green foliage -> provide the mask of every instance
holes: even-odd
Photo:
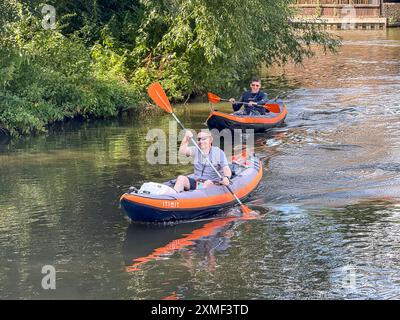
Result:
[[[181,0],[169,1],[147,0],[143,2],[145,13],[135,41],[137,50],[132,51],[135,61],[141,61],[140,68],[145,68],[132,75],[131,82],[141,84],[145,84],[157,79],[169,90],[170,95],[179,98],[193,92],[201,93],[209,89],[224,90],[237,87],[243,79],[248,80],[263,65],[270,65],[274,63],[285,63],[292,60],[299,64],[304,57],[312,57],[312,45],[319,44],[332,51],[339,43],[316,26],[289,23],[294,13],[289,5],[294,1],[284,0],[249,0],[245,2],[238,0]]]
[[[339,42],[315,26],[289,22],[294,13],[290,6],[292,0],[179,0],[54,0],[49,3],[56,8],[56,29],[46,30],[41,27],[41,3],[28,0],[0,0],[0,8],[4,14],[0,19],[0,126],[12,132],[44,131],[45,124],[77,116],[112,116],[123,110],[133,108],[142,101],[148,85],[154,81],[160,81],[170,97],[177,100],[182,99],[191,94],[200,94],[208,90],[225,91],[237,90],[239,85],[246,81],[263,65],[293,61],[300,63],[304,57],[312,56],[312,46],[316,44],[334,52]]]
[[[124,76],[125,71],[122,67],[124,63],[123,57],[108,51],[108,46],[100,47],[96,44],[91,51],[86,47],[81,39],[75,35],[65,36],[58,30],[44,30],[40,24],[40,20],[25,9],[15,21],[9,21],[2,31],[0,39],[0,99],[0,123],[2,128],[7,130],[12,134],[35,132],[44,132],[46,124],[80,115],[86,117],[90,116],[101,117],[115,116],[120,111],[136,105],[141,99],[136,90],[129,86]]]

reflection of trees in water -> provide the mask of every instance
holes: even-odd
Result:
[[[0,125],[0,152],[6,152],[8,148],[9,142],[10,144],[11,137],[8,136],[3,133],[2,129]]]
[[[164,176],[171,171],[171,177],[176,175],[176,170],[168,166],[148,166],[145,157],[146,151],[149,143],[145,139],[146,131],[152,127],[142,124],[134,126],[129,130],[113,126],[98,126],[82,125],[78,131],[68,132],[58,132],[51,136],[43,136],[18,140],[11,146],[11,150],[24,150],[24,152],[13,152],[0,155],[0,165],[2,184],[2,203],[6,203],[13,195],[19,194],[21,206],[17,209],[23,213],[30,205],[35,203],[39,206],[51,206],[55,199],[71,200],[70,195],[80,199],[85,198],[86,186],[102,184],[106,176],[108,181],[116,181],[120,184],[127,186],[136,181],[146,179],[152,179],[152,175]],[[168,125],[167,117],[162,117],[163,123],[158,121],[159,126]],[[29,177],[19,179],[21,175]],[[14,183],[6,183],[10,180]]]
[[[336,210],[332,209],[328,209],[323,211],[324,212],[336,220],[336,224],[350,224],[354,223],[362,225],[367,225],[378,222],[381,220],[391,216],[393,212],[386,209],[391,208],[396,204],[397,200],[388,198],[386,199],[371,199],[362,201],[356,204],[348,205],[341,209]]]
[[[108,123],[102,124],[84,123],[78,130],[72,129],[39,136],[12,140],[2,146],[4,153],[0,154],[0,229],[7,231],[1,234],[2,249],[0,253],[5,279],[9,279],[9,287],[5,281],[3,289],[10,292],[11,296],[28,297],[35,294],[30,279],[33,274],[41,275],[39,266],[50,262],[60,266],[67,264],[65,270],[76,270],[83,278],[80,285],[76,274],[70,278],[72,288],[87,284],[100,273],[104,273],[103,283],[112,283],[106,275],[109,268],[110,252],[99,250],[97,241],[102,242],[114,237],[110,232],[110,223],[125,223],[118,207],[118,200],[124,188],[119,189],[116,184],[124,183],[128,186],[134,181],[140,180],[154,169],[149,168],[145,160],[145,151],[148,143],[144,140],[147,130],[152,124],[136,123],[129,129]],[[91,268],[93,256],[104,257],[93,272]],[[71,264],[70,257],[76,257]],[[83,293],[76,292],[77,296]]]

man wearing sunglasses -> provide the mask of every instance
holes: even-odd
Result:
[[[188,177],[183,175],[179,175],[173,188],[178,192],[198,189],[210,187],[215,185],[215,183],[220,183],[224,185],[230,185],[231,170],[225,154],[220,148],[212,146],[213,137],[209,131],[201,131],[197,137],[197,141],[200,148],[206,157],[202,156],[199,150],[194,146],[190,147],[188,146],[190,140],[193,136],[192,132],[188,130],[186,132],[179,149],[179,153],[188,157],[194,157],[194,177]],[[222,181],[214,170],[209,164],[206,158],[207,157],[219,172],[223,178]]]
[[[253,78],[250,85],[250,90],[243,93],[238,102],[234,98],[228,99],[232,104],[233,109],[237,114],[246,115],[263,115],[270,111],[262,106],[267,103],[268,98],[266,93],[260,91],[261,87],[261,80],[258,78]],[[243,102],[249,104],[246,104],[242,112],[238,112],[243,105]]]

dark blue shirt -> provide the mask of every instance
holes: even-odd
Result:
[[[269,111],[267,110],[262,106],[267,103],[268,99],[268,98],[267,94],[261,91],[257,93],[253,93],[250,91],[245,91],[241,97],[240,96],[239,102],[233,104],[232,106],[234,111],[238,111],[242,106],[243,105],[242,101],[247,103],[252,101],[257,103],[257,106],[251,106],[245,105],[244,109],[247,114],[251,114],[250,113],[251,110],[255,110],[259,112],[260,114],[264,114]]]

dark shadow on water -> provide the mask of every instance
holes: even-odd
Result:
[[[6,151],[6,149],[11,139],[12,138],[8,135],[4,133],[2,133],[1,128],[0,126],[0,152],[2,152]]]
[[[389,209],[395,204],[399,202],[395,199],[387,199],[377,199],[375,200],[371,199],[365,200],[353,205],[348,205],[341,209],[336,209],[338,210],[331,209],[331,213],[334,216],[337,223],[343,225],[349,224],[353,224],[357,223],[359,226],[363,225],[368,226],[374,223],[379,222],[386,219],[394,213]]]

